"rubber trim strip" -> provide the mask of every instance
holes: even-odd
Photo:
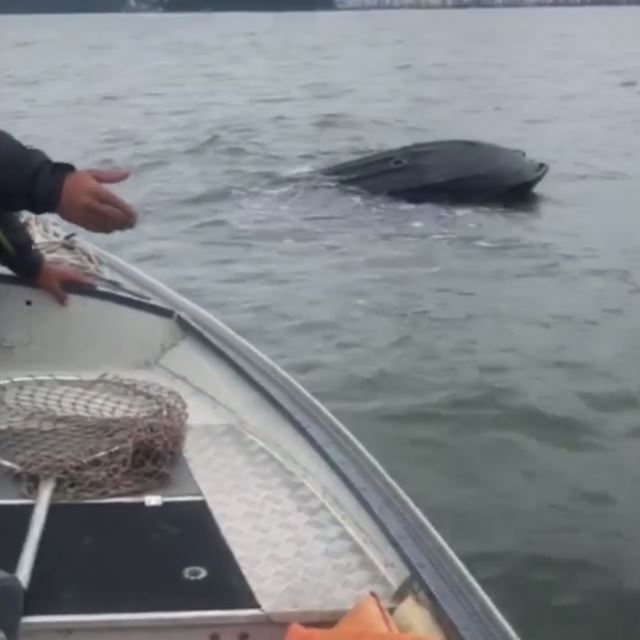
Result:
[[[65,287],[66,291],[77,296],[102,300],[112,302],[121,306],[128,307],[154,315],[167,318],[173,318],[175,315],[175,311],[169,307],[153,302],[149,302],[139,298],[108,290],[97,287],[93,288],[88,288],[81,285],[70,285]],[[27,289],[38,290],[34,285],[17,277],[5,274],[0,274],[0,283],[15,286],[19,286]]]

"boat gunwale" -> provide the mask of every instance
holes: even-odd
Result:
[[[147,302],[122,293],[100,289],[73,288],[75,295],[97,298],[173,318],[183,330],[209,347],[282,412],[344,483],[359,502],[410,571],[411,579],[432,599],[433,603],[454,627],[457,635],[464,640],[519,640],[518,636],[502,614],[425,515],[346,427],[303,387],[276,364],[226,325],[197,305],[122,259],[82,239],[81,244],[99,256],[107,266],[152,294],[157,300]],[[25,285],[21,279],[10,276],[11,283]],[[0,273],[0,282],[8,280]]]

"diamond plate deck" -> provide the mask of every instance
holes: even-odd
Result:
[[[383,573],[338,518],[305,482],[294,474],[259,442],[235,426],[212,425],[191,428],[185,449],[186,456],[205,497],[263,609],[270,614],[294,613],[299,617],[302,612],[342,611],[349,608],[357,597],[372,590],[384,598],[390,595],[391,587]]]

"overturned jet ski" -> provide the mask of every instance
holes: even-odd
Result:
[[[358,188],[375,195],[386,195],[413,203],[436,202],[483,203],[511,202],[525,198],[545,176],[549,168],[547,164],[533,160],[522,151],[482,142],[461,140],[444,140],[413,145],[375,154],[320,170],[320,174],[336,180],[341,185]]]

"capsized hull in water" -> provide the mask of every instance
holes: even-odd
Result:
[[[521,199],[529,195],[548,172],[548,165],[528,157],[525,152],[488,143],[471,141],[445,140],[406,146],[321,169],[320,174],[336,180],[341,185],[358,188],[375,195],[385,195],[414,203],[449,201],[471,203],[510,201]]]

